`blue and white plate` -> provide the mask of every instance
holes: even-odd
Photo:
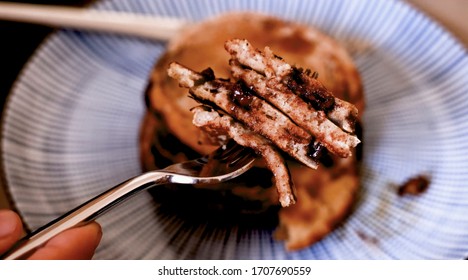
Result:
[[[442,28],[403,2],[393,1],[324,1],[178,0],[105,0],[90,8],[109,10],[122,10],[140,13],[175,16],[197,21],[230,10],[259,10],[285,19],[315,26],[342,42],[352,53],[364,81],[367,105],[364,122],[365,132],[364,138],[363,185],[355,212],[342,226],[320,242],[299,252],[287,253],[282,244],[272,240],[270,231],[233,228],[218,229],[206,224],[191,228],[186,221],[162,214],[158,206],[147,192],[135,197],[98,220],[104,227],[104,237],[96,255],[98,259],[378,259],[460,259],[468,256],[468,59],[466,50]],[[138,136],[140,123],[145,110],[143,95],[152,66],[164,50],[166,44],[135,38],[74,31],[59,31],[49,38],[37,51],[20,76],[9,98],[3,120],[2,163],[7,184],[16,206],[29,227],[36,228],[91,197],[128,178],[139,174]],[[395,187],[410,177],[427,173],[431,179],[430,187],[423,195],[412,197],[398,197]]]

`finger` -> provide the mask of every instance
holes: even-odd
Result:
[[[100,225],[95,222],[93,222],[84,226],[66,230],[50,240],[29,257],[29,259],[56,260],[78,260],[91,259],[102,237],[102,233]]]
[[[4,209],[0,211],[0,253],[4,252],[9,248],[21,237],[22,233],[22,224],[21,220],[17,214],[10,210]]]

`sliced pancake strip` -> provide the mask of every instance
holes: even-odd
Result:
[[[284,61],[281,57],[274,55],[270,49],[266,46],[263,52],[254,48],[247,40],[235,39],[225,41],[225,48],[231,55],[232,59],[237,60],[243,66],[251,69],[263,75],[269,80],[273,79],[277,81],[277,86],[281,84],[285,85],[296,94],[313,106],[317,110],[325,111],[330,120],[337,124],[340,128],[347,132],[353,133],[356,119],[358,114],[356,107],[350,103],[334,97],[332,93],[325,88],[317,79],[317,74],[294,67]],[[277,90],[282,90],[282,88],[277,88]]]
[[[198,73],[173,61],[169,66],[168,71],[169,76],[177,80],[180,86],[188,88],[191,95],[202,103],[213,105],[219,108],[227,114],[240,122],[254,132],[259,134],[268,139],[278,147],[303,164],[311,168],[316,169],[318,165],[314,158],[310,155],[311,147],[316,146],[315,139],[306,131],[292,122],[287,116],[260,98],[251,93],[248,88],[244,88],[241,83],[233,83],[220,79],[214,79],[214,74],[207,71],[204,73]]]
[[[254,133],[243,125],[227,115],[222,115],[213,109],[202,106],[191,109],[194,115],[193,124],[201,129],[206,130],[209,134],[226,135],[242,146],[251,148],[260,154],[264,159],[269,169],[273,172],[275,185],[279,196],[279,201],[284,208],[291,205],[296,201],[293,189],[293,185],[290,173],[285,160],[277,149],[266,139],[258,134]]]
[[[309,104],[303,101],[299,96],[295,94],[282,83],[278,83],[276,79],[268,79],[264,76],[253,70],[243,68],[237,60],[230,60],[231,69],[233,77],[244,81],[248,86],[253,88],[258,95],[272,104],[293,120],[297,124],[313,135],[317,141],[324,145],[327,150],[341,157],[347,157],[351,155],[354,147],[360,142],[357,137],[344,131],[328,119],[324,111],[317,111]]]

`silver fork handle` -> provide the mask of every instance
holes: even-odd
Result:
[[[68,229],[83,225],[92,221],[105,212],[114,206],[143,190],[147,189],[153,186],[169,183],[172,176],[166,172],[155,171],[146,173],[128,180],[116,186],[93,198],[65,214],[40,228],[26,236],[15,244],[11,249],[1,256],[2,259],[9,260],[26,258],[36,250],[40,246],[58,234]]]

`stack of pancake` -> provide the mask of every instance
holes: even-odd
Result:
[[[186,207],[205,208],[210,214],[214,208],[225,218],[234,216],[246,220],[268,214],[277,227],[274,237],[285,241],[286,249],[293,250],[303,248],[321,239],[341,222],[350,210],[359,186],[358,153],[355,147],[359,141],[359,121],[364,108],[364,101],[360,78],[350,57],[338,43],[313,28],[283,21],[267,15],[243,12],[227,14],[191,26],[169,44],[166,52],[155,66],[146,95],[148,112],[142,124],[141,137],[141,154],[143,169],[150,170],[209,153],[230,133],[222,133],[215,137],[205,129],[200,129],[192,123],[193,113],[197,111],[204,117],[197,119],[203,122],[210,118],[210,114],[221,117],[214,108],[199,107],[197,100],[189,98],[187,89],[179,87],[180,80],[171,79],[167,71],[172,68],[177,74],[180,69],[209,69],[213,71],[191,72],[210,82],[215,72],[217,80],[232,84],[228,79],[235,75],[247,84],[237,84],[240,94],[259,84],[258,75],[267,75],[242,59],[242,49],[268,56],[273,60],[287,61],[296,74],[321,85],[324,92],[332,92],[333,102],[326,98],[318,104],[308,104],[321,112],[325,112],[330,121],[346,133],[344,149],[322,137],[305,137],[307,146],[318,148],[317,144],[327,147],[320,157],[297,157],[297,153],[287,153],[288,149],[280,148],[286,154],[278,153],[287,166],[295,188],[296,197],[290,192],[277,192],[274,186],[279,181],[272,176],[271,165],[268,161],[260,162],[257,167],[238,179],[219,186],[210,193],[201,193],[195,186],[193,190],[183,190],[175,185],[155,194],[155,199],[168,200],[171,195],[180,207],[182,201],[187,201]],[[348,104],[342,100],[352,103],[358,110],[347,110],[345,116],[335,109]],[[237,103],[241,105],[252,100],[247,96],[238,96]],[[288,116],[303,109],[290,107]],[[292,79],[288,89],[298,88]],[[267,129],[275,139],[278,131]],[[249,217],[235,215],[231,213],[247,213]],[[355,124],[358,138],[353,137]],[[287,208],[278,207],[279,201]]]

